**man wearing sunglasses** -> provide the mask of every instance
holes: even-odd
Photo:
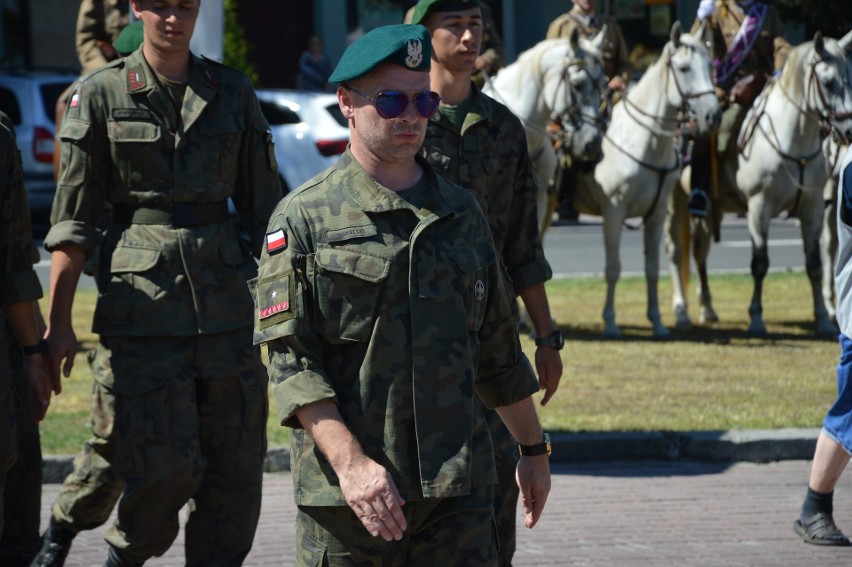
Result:
[[[489,407],[495,407],[527,454],[517,468],[529,528],[537,523],[550,489],[548,446],[530,396],[539,389],[533,371],[520,346],[498,256],[494,250],[490,227],[472,195],[436,174],[420,154],[428,118],[436,112],[439,97],[430,91],[430,40],[425,27],[406,24],[376,28],[348,47],[329,80],[336,85],[340,109],[349,122],[351,145],[336,164],[291,193],[272,213],[257,279],[250,283],[255,300],[255,342],[268,345],[273,395],[282,425],[294,428],[291,437],[294,495],[298,508],[296,565],[495,565],[497,560],[492,515],[495,464],[488,428],[473,392]]]
[[[506,287],[513,304],[519,294],[531,318],[537,339],[535,361],[543,396],[541,403],[545,405],[556,391],[563,371],[560,353],[563,343],[561,333],[553,323],[544,284],[553,274],[545,258],[537,222],[536,203],[537,192],[522,124],[505,106],[481,93],[472,80],[483,31],[479,2],[475,0],[420,0],[415,7],[412,23],[421,23],[430,31],[432,48],[431,86],[442,97],[439,111],[429,121],[423,153],[431,165],[441,174],[470,191],[476,198],[489,221],[497,251],[501,254],[511,281]],[[518,489],[513,476],[518,459],[515,442],[498,416],[486,408],[485,413],[490,425],[495,447],[499,483],[494,502],[500,548],[500,565],[510,565],[515,547],[515,532]]]

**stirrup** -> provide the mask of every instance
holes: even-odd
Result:
[[[691,191],[687,205],[688,212],[692,215],[698,217],[706,217],[707,213],[709,200],[706,192],[699,188],[695,188]]]

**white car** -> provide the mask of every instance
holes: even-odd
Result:
[[[0,70],[0,109],[9,116],[14,126],[22,161],[24,180],[35,232],[43,231],[47,225],[56,187],[53,166],[55,123],[55,103],[62,93],[78,76],[72,73],[39,72],[35,71],[15,72]]]
[[[275,145],[275,154],[282,180],[283,190],[285,194],[336,162],[349,143],[348,123],[340,111],[336,94],[282,89],[257,89],[256,93],[262,110],[271,128]]]

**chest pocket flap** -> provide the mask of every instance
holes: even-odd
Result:
[[[389,273],[390,261],[384,258],[340,248],[326,248],[317,249],[316,262],[319,267],[328,271],[353,276],[374,283],[382,282]]]
[[[150,142],[159,140],[161,135],[160,127],[157,123],[135,120],[120,120],[110,119],[108,122],[108,136],[111,141],[119,143]]]
[[[199,126],[203,133],[209,136],[216,136],[221,134],[239,132],[244,129],[241,118],[234,114],[223,113],[214,115],[201,120]]]

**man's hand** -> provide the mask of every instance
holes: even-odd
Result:
[[[523,456],[519,459],[516,471],[516,480],[520,490],[521,501],[525,515],[524,523],[526,527],[531,529],[537,524],[546,503],[551,487],[551,482],[548,455],[538,455],[536,456]]]
[[[384,467],[364,455],[355,461],[344,471],[337,471],[342,492],[347,503],[372,536],[381,536],[385,541],[400,540],[408,526],[401,508],[404,503],[390,475]]]
[[[546,391],[540,403],[545,406],[557,390],[563,371],[563,367],[560,352],[554,348],[543,346],[538,346],[535,352],[535,363],[540,385],[540,389]]]
[[[50,402],[52,377],[49,358],[45,355],[41,354],[38,354],[24,357],[24,369],[27,376],[30,387],[30,404],[31,416],[34,423],[38,423],[44,418]]]
[[[621,76],[617,75],[610,80],[607,85],[608,88],[614,91],[622,91],[626,89],[627,85]]]
[[[68,379],[73,367],[77,346],[77,339],[72,327],[68,326],[69,327],[57,329],[49,326],[44,338],[48,341],[52,386],[53,391],[57,394],[61,393],[61,379],[63,374]]]

